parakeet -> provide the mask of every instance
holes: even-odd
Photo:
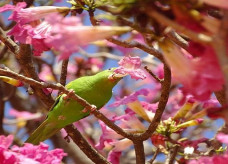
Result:
[[[84,107],[79,104],[76,100],[70,99],[66,99],[67,94],[61,94],[57,99],[55,103],[49,112],[46,119],[31,135],[25,142],[34,144],[38,144],[43,141],[49,138],[67,125],[77,121],[89,115],[89,111],[83,111]],[[103,71],[92,76],[87,76],[81,77],[73,81],[66,85],[67,90],[72,89],[76,92],[75,93],[87,101],[91,104],[96,106],[98,110],[103,107],[110,99],[112,95],[112,89],[119,81],[122,77],[114,73],[115,68]]]

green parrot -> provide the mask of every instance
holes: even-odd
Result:
[[[49,138],[67,125],[77,121],[89,115],[89,111],[86,112],[82,110],[85,108],[75,100],[66,98],[67,94],[61,94],[56,100],[53,106],[49,112],[46,119],[31,135],[25,142],[34,144],[38,144],[43,141]],[[94,105],[99,109],[103,107],[110,99],[112,95],[112,89],[119,81],[123,76],[114,73],[115,68],[103,71],[92,76],[87,76],[81,77],[73,81],[66,85],[67,90],[72,90],[78,95],[87,101],[92,105]]]

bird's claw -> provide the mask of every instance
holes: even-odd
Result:
[[[92,112],[96,110],[98,108],[94,105],[90,105],[92,106],[85,107],[82,111],[82,112],[87,113],[85,112],[91,111]]]
[[[65,100],[69,100],[71,98],[69,97],[73,97],[71,96],[75,94],[75,91],[72,89],[70,89],[68,94],[62,98]]]
[[[64,102],[65,100],[65,105],[67,105],[67,104],[70,100],[73,94],[74,96],[75,92],[73,89],[70,89],[68,94],[66,94],[63,98]]]
[[[66,134],[68,135],[64,137],[64,141],[65,139],[67,143],[70,143],[70,138],[68,134]]]

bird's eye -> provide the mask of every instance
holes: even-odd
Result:
[[[111,70],[111,68],[107,69],[110,70]]]

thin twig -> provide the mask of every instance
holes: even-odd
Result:
[[[137,48],[154,56],[160,60],[160,61],[164,62],[163,56],[162,53],[155,49],[156,48],[150,47],[148,46],[140,43],[136,41],[129,42],[120,40],[118,39],[112,38],[111,38],[107,39],[107,40],[117,45],[127,48]],[[92,14],[90,13],[94,11],[89,11],[90,19],[91,22],[93,26],[97,26],[98,25],[98,21],[95,19],[94,14]]]
[[[126,138],[131,139],[131,140],[135,138],[135,135],[130,133],[125,132],[124,130],[115,124],[107,118],[107,117],[97,110],[92,110],[91,113],[97,118],[104,122],[106,125],[117,133],[121,135]]]
[[[118,61],[124,58],[122,57],[124,56],[119,56],[106,52],[90,53],[87,52],[80,48],[79,49],[79,53],[83,55],[83,56],[90,57],[103,57],[115,60],[119,60]],[[149,60],[145,58],[141,59],[142,61],[142,63],[146,64],[150,64],[156,66],[157,66],[158,62],[157,62],[154,60]]]
[[[148,161],[147,164],[153,164],[153,163],[160,151],[160,150],[161,149],[157,148],[153,156],[153,158]]]
[[[120,16],[117,16],[117,21],[121,23],[122,25],[126,25],[131,27],[135,30],[143,34],[149,34],[153,36],[154,35],[154,31],[150,29],[141,27],[136,24],[135,24],[132,22],[128,20],[127,19]]]
[[[154,35],[154,31],[150,29],[146,28],[144,28],[140,27],[135,24],[132,24],[134,23],[130,21],[125,18],[119,16],[117,17],[117,21],[118,21],[124,25],[130,26],[131,27],[137,31],[143,34],[145,33],[148,34],[153,35],[151,36],[155,37]],[[180,46],[185,49],[187,48],[188,44],[189,43],[185,40],[178,34],[173,30],[171,28],[167,28],[165,31],[167,36],[173,41]]]
[[[169,67],[165,64],[164,65],[164,80],[162,84],[161,94],[157,110],[156,109],[155,115],[151,123],[146,131],[138,137],[139,139],[143,140],[147,140],[156,129],[161,119],[161,117],[164,111],[168,100],[169,94],[171,83],[171,72]]]
[[[159,83],[163,83],[163,80],[162,80],[155,75],[155,74],[146,66],[144,67],[147,72]]]
[[[9,50],[15,54],[18,54],[19,53],[19,49],[20,49],[18,45],[11,39],[9,38],[11,37],[6,36],[6,34],[2,28],[0,26],[0,39],[9,49]]]
[[[65,59],[64,61],[63,59],[61,72],[60,79],[60,84],[65,85],[66,84],[67,70],[69,59]]]
[[[169,153],[169,154],[167,158],[167,162],[166,160],[165,164],[173,164],[175,160],[177,153],[178,153],[179,145],[175,145]]]
[[[152,55],[159,59],[159,60],[163,62],[164,60],[161,52],[152,47],[150,47],[146,45],[140,43],[136,41],[126,42],[128,41],[122,41],[118,39],[112,38],[111,38],[107,39],[107,40],[117,45],[127,48],[139,48],[139,49]]]
[[[183,48],[186,49],[188,48],[188,42],[177,33],[173,30],[168,28],[166,31],[168,30],[168,33],[167,31],[166,36],[168,36],[170,40],[171,40],[178,45]]]

